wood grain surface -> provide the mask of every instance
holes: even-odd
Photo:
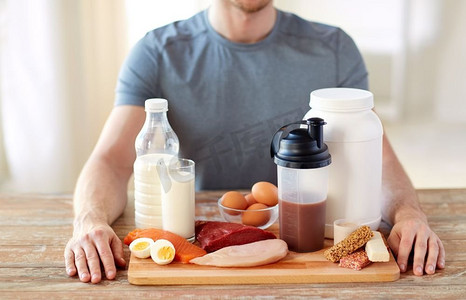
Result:
[[[109,299],[152,298],[185,299],[227,299],[231,298],[256,299],[280,299],[284,298],[301,299],[315,298],[366,299],[464,299],[466,294],[466,189],[418,190],[422,208],[428,216],[430,225],[443,241],[446,251],[446,267],[432,275],[414,276],[410,265],[407,272],[400,274],[399,280],[388,282],[315,283],[200,285],[177,285],[143,286],[133,285],[128,282],[128,269],[119,269],[115,280],[104,280],[98,284],[81,283],[77,277],[70,277],[66,275],[63,256],[63,250],[72,233],[72,195],[4,194],[0,196],[0,299],[71,299],[102,298]],[[220,220],[215,200],[221,195],[223,191],[200,192],[196,196],[196,215],[203,218]],[[134,207],[130,200],[124,213],[112,226],[121,239],[134,228]],[[128,263],[130,258],[129,250],[125,245],[124,251]],[[380,229],[388,233],[389,228],[385,226]]]

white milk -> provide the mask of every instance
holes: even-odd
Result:
[[[162,192],[162,201],[163,229],[177,234],[185,238],[190,241],[194,241],[195,229],[195,175],[188,172],[179,172],[183,177],[183,181],[179,181],[172,179],[170,190],[166,193]]]
[[[146,155],[138,156],[134,164],[134,181],[135,191],[134,195],[135,201],[135,220],[137,228],[147,228],[149,227],[162,228],[162,212],[161,208],[162,202],[162,196],[160,179],[156,168],[158,160],[163,159],[166,165],[173,157],[172,155],[164,154],[148,154]]]

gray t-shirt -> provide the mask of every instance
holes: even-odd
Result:
[[[252,44],[233,43],[219,35],[211,26],[207,17],[207,11],[203,11],[186,20],[177,22],[148,32],[133,48],[123,65],[117,83],[115,105],[136,105],[143,106],[146,99],[157,97],[167,98],[169,104],[168,119],[180,140],[180,157],[193,159],[196,163],[196,189],[226,189],[251,188],[252,184],[259,181],[268,181],[276,183],[276,167],[270,155],[270,144],[273,134],[283,125],[300,120],[309,109],[309,93],[315,89],[331,87],[350,87],[368,89],[367,72],[362,58],[352,39],[339,28],[307,21],[289,13],[278,11],[276,23],[268,36],[260,42]]]

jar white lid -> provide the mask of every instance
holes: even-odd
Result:
[[[351,111],[372,109],[374,106],[373,94],[366,90],[351,88],[326,88],[312,91],[310,95],[310,99],[309,106],[313,109],[318,109],[336,111]]]
[[[168,111],[168,102],[166,99],[160,98],[150,98],[152,99],[147,99],[145,102],[145,111],[150,112],[164,112]]]

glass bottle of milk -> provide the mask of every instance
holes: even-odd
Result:
[[[171,158],[178,156],[179,146],[179,141],[177,136],[170,125],[167,117],[168,103],[166,99],[157,98],[145,100],[146,119],[142,128],[135,141],[135,148],[137,156],[134,166],[134,178],[135,218],[136,228],[162,228],[162,216],[161,189],[162,187],[157,169],[157,165],[167,165]]]

